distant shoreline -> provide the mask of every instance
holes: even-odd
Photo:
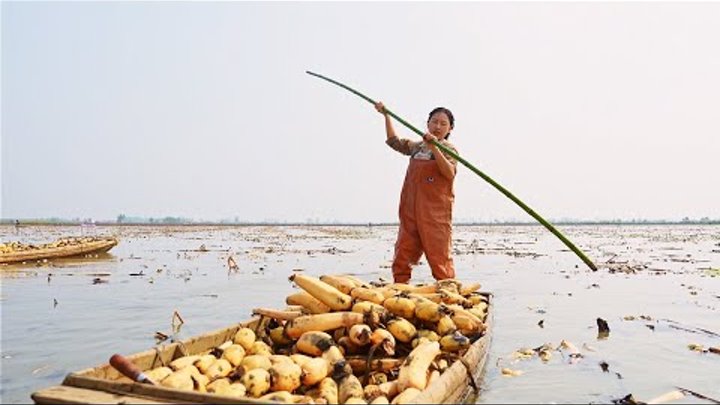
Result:
[[[302,226],[318,226],[327,227],[340,226],[344,227],[353,226],[363,227],[374,226],[398,226],[398,222],[367,222],[363,223],[353,222],[344,223],[340,222],[233,222],[122,222],[96,222],[92,223],[73,221],[20,220],[20,227],[31,226],[112,226],[132,227],[167,226],[199,227],[208,226],[231,227],[272,226],[287,226],[291,227]],[[716,220],[690,221],[565,221],[549,222],[559,226],[605,226],[616,225],[621,226],[674,225],[720,225],[720,219]],[[454,223],[453,226],[543,226],[537,222],[509,222],[462,222]],[[15,226],[15,220],[0,220],[0,225],[9,226]]]

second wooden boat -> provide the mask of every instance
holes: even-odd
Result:
[[[8,248],[6,252],[0,252],[0,264],[5,263],[14,263],[27,262],[47,259],[48,260],[60,258],[74,257],[107,252],[118,244],[118,239],[111,237],[107,237],[99,238],[95,237],[89,238],[71,238],[60,241],[40,246],[27,245],[21,250],[14,251]],[[11,244],[5,244],[9,248]]]

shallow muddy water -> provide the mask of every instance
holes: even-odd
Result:
[[[607,403],[630,394],[643,402],[679,387],[720,399],[720,354],[689,350],[689,343],[720,348],[720,226],[561,226],[562,231],[601,267],[593,273],[552,235],[540,226],[456,226],[454,233],[455,261],[459,280],[482,282],[483,290],[495,293],[494,327],[490,355],[482,379],[477,403]],[[42,244],[63,236],[86,234],[118,236],[120,243],[107,254],[92,258],[0,267],[1,355],[0,399],[5,403],[27,403],[33,391],[61,383],[67,373],[105,363],[113,352],[132,354],[155,346],[155,331],[172,334],[171,318],[176,309],[185,321],[176,338],[186,338],[248,319],[253,307],[283,308],[285,296],[294,291],[287,277],[298,269],[312,275],[350,273],[366,280],[389,278],[396,226],[139,227],[0,227],[0,240]],[[534,348],[549,342],[555,348],[565,339],[578,347],[584,357],[571,359],[566,351],[553,351],[549,361],[512,359],[511,353],[520,348]],[[430,281],[429,267],[423,261],[414,271],[413,282]],[[597,317],[608,321],[610,336],[598,339]],[[518,377],[505,377],[500,373],[504,367],[525,372]],[[691,395],[672,403],[711,403]],[[240,270],[229,272],[227,259],[232,254]]]

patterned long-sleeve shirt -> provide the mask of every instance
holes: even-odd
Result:
[[[429,148],[424,141],[412,141],[408,139],[396,137],[386,139],[386,144],[399,153],[410,156],[414,159],[431,160],[435,159],[430,148]],[[439,143],[457,153],[457,149],[451,143],[446,140],[438,140]],[[456,168],[457,162],[453,157],[444,152],[443,152],[448,161]]]

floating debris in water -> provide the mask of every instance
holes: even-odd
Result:
[[[230,257],[229,255],[227,260],[228,268],[228,272],[233,271],[237,272],[239,269],[239,267],[234,259],[232,255]]]
[[[684,388],[678,386],[674,387],[676,388],[684,394],[687,395],[691,395],[697,398],[698,398],[710,401],[716,404],[720,404],[720,400],[706,396],[697,392]]]
[[[610,329],[607,322],[603,319],[598,317],[596,321],[598,328],[598,334],[597,339],[600,340],[606,339],[609,337]]]
[[[520,376],[524,374],[524,371],[520,370],[515,370],[508,368],[502,368],[501,371],[502,375],[506,377],[515,377]]]
[[[660,321],[669,323],[668,327],[675,329],[697,334],[703,334],[715,337],[720,337],[720,334],[703,328],[690,326],[680,326],[679,322],[674,321],[669,319],[661,319],[657,321]]]
[[[688,349],[692,351],[703,352],[705,351],[703,345],[692,343],[687,345]]]
[[[173,334],[178,334],[184,322],[183,318],[182,318],[177,310],[175,310],[172,317],[171,326],[172,326]]]
[[[161,332],[157,331],[156,331],[154,335],[155,341],[156,339],[156,344],[162,343],[163,342],[169,338],[169,336]]]
[[[568,356],[569,358],[569,364],[573,364],[577,363],[581,359],[585,357],[575,345],[569,341],[565,340],[562,340],[559,346],[556,350],[564,349],[570,352]]]
[[[523,360],[532,358],[536,353],[535,350],[527,348],[521,348],[511,354],[512,359],[516,359]]]
[[[629,405],[640,404],[643,402],[638,402],[633,396],[632,394],[629,394],[624,397],[616,399],[611,400],[612,403],[618,405]]]
[[[593,352],[597,352],[597,349],[595,347],[588,345],[585,343],[583,343],[582,347],[587,351]]]
[[[528,310],[535,311],[535,313],[540,314],[545,314],[548,312],[545,309],[541,308],[537,308],[537,309],[534,307],[528,307],[527,306]]]
[[[49,364],[35,369],[32,372],[33,375],[37,374],[41,372],[50,368],[51,367]]]
[[[540,350],[538,353],[538,355],[543,362],[547,362],[551,359],[552,355],[551,351],[547,350]]]
[[[720,268],[706,268],[705,270],[705,274],[706,276],[715,277],[720,277]]]

